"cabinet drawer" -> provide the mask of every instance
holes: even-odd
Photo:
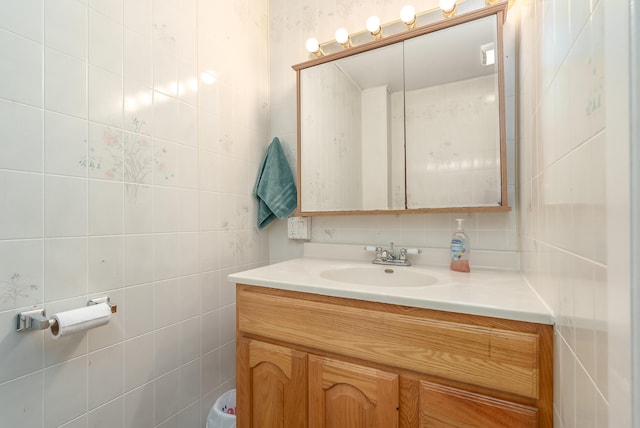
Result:
[[[538,427],[538,420],[537,409],[485,396],[427,382],[421,382],[420,391],[420,428],[533,428]]]
[[[256,335],[360,359],[503,391],[537,399],[539,395],[538,385],[539,367],[539,336],[531,330],[524,332],[482,325],[469,324],[470,315],[460,322],[453,313],[450,320],[441,314],[437,319],[416,315],[420,311],[413,311],[410,315],[381,309],[384,305],[369,305],[352,301],[347,306],[342,299],[315,299],[304,293],[288,292],[262,292],[260,287],[239,286],[237,290],[238,330],[243,333]]]

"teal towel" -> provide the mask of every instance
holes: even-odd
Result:
[[[283,219],[292,213],[297,207],[297,191],[295,182],[290,168],[281,146],[279,139],[275,137],[269,146],[265,157],[260,168],[254,191],[259,203],[257,224],[260,229],[264,228],[276,218]]]

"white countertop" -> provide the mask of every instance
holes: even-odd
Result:
[[[228,276],[229,281],[237,283],[302,292],[408,306],[547,324],[554,324],[553,315],[523,279],[519,272],[473,269],[471,273],[452,272],[448,268],[419,266],[403,267],[393,267],[393,269],[407,269],[421,271],[437,279],[436,284],[424,286],[375,286],[330,280],[322,277],[321,273],[329,269],[371,266],[371,262],[305,257],[232,274]],[[374,265],[384,269],[390,266]]]

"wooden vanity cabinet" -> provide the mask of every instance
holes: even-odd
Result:
[[[553,329],[549,325],[454,313],[281,290],[238,284],[237,292],[237,427],[242,428],[405,428],[448,427],[507,428],[552,427],[552,343]]]

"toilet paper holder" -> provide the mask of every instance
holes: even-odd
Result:
[[[44,330],[50,328],[55,323],[55,319],[51,319],[46,316],[46,310],[43,308],[39,308],[21,312],[16,317],[16,331],[33,330]],[[111,313],[117,313],[117,305],[110,303],[110,298],[107,296],[91,299],[87,302],[87,306],[96,305],[96,304],[105,303],[111,308]]]

